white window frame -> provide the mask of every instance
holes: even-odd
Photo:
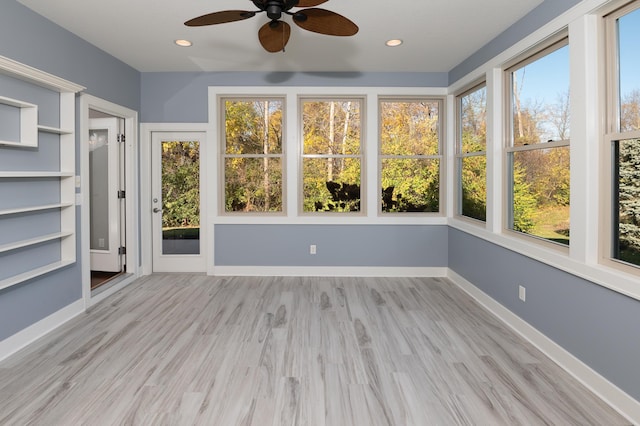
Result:
[[[485,89],[486,96],[488,96],[488,90],[486,80],[483,79],[468,86],[460,91],[456,96],[456,129],[455,152],[455,189],[456,193],[455,202],[455,216],[463,220],[467,220],[474,224],[485,227],[487,222],[488,202],[488,196],[489,186],[487,181],[485,188],[485,220],[482,220],[464,215],[462,211],[462,199],[463,195],[462,180],[462,171],[463,159],[468,158],[482,156],[487,157],[488,134],[486,135],[484,151],[475,151],[464,153],[462,147],[462,99],[466,96],[476,92],[480,90]],[[485,99],[485,111],[488,112],[488,99]],[[489,131],[486,121],[488,117],[485,115],[485,125]],[[485,167],[485,179],[487,179],[487,170]]]
[[[379,130],[381,126],[381,109],[380,104],[384,102],[436,102],[438,105],[438,122],[437,126],[438,142],[438,155],[384,155],[381,153],[382,149],[382,142],[379,131],[377,153],[378,157],[377,166],[378,170],[377,183],[377,202],[378,206],[377,211],[379,216],[410,216],[414,215],[425,216],[442,216],[446,208],[443,195],[446,191],[446,182],[444,173],[445,167],[444,147],[445,133],[446,102],[444,97],[436,96],[378,96],[378,111],[376,123]],[[438,211],[430,212],[382,212],[382,161],[386,159],[397,160],[409,159],[426,160],[438,160]]]
[[[513,201],[512,197],[513,177],[513,169],[512,160],[515,153],[547,149],[555,149],[565,147],[570,148],[570,139],[519,146],[514,146],[514,141],[512,93],[513,86],[512,77],[513,72],[538,60],[570,44],[568,34],[565,29],[542,43],[535,46],[506,65],[503,72],[504,76],[504,132],[505,140],[503,162],[504,177],[503,198],[504,211],[503,224],[503,230],[511,235],[522,238],[561,252],[568,255],[571,246],[553,242],[544,238],[518,231],[513,229]]]
[[[360,95],[308,95],[303,93],[297,96],[298,101],[299,145],[299,162],[298,169],[299,177],[297,182],[298,190],[298,216],[324,216],[329,217],[340,216],[347,217],[367,215],[367,204],[366,155],[367,101],[366,96]],[[360,160],[360,210],[355,212],[308,211],[304,211],[304,159],[328,159],[330,158],[351,158]],[[333,101],[337,102],[352,101],[357,101],[360,105],[360,147],[359,154],[305,154],[304,149],[304,128],[303,107],[305,102],[330,102]]]
[[[219,174],[218,197],[219,215],[224,216],[281,216],[286,215],[287,209],[287,200],[286,149],[286,127],[287,106],[286,97],[279,95],[264,95],[260,94],[250,95],[221,95],[217,97],[217,101],[219,108],[219,121],[220,125],[219,140],[219,161],[218,168]],[[281,152],[276,154],[227,154],[226,149],[226,100],[251,102],[258,101],[275,101],[277,100],[282,102],[282,133]],[[234,211],[226,211],[226,185],[225,162],[229,158],[265,159],[280,159],[281,165],[282,187],[282,208],[278,211],[266,212],[258,211],[254,212]]]
[[[600,213],[602,218],[600,228],[599,261],[604,265],[631,274],[640,275],[640,265],[636,265],[614,258],[614,250],[615,218],[614,214],[615,206],[614,182],[615,168],[614,147],[617,142],[630,139],[640,139],[640,130],[622,131],[620,127],[620,112],[619,67],[617,19],[640,9],[640,1],[631,1],[603,16],[604,26],[604,67],[606,99],[606,121],[602,140],[601,155],[602,184],[600,188],[603,201]]]

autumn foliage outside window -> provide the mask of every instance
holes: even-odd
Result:
[[[481,87],[475,87],[458,97],[458,135],[457,158],[458,194],[458,213],[464,216],[483,221],[486,221],[486,87],[483,83]]]
[[[223,151],[221,157],[223,162],[222,167],[224,175],[224,212],[282,212],[284,204],[283,197],[283,111],[284,101],[280,99],[252,99],[223,99],[225,121]]]
[[[303,148],[302,157],[302,212],[358,213],[362,208],[362,165],[363,161],[362,138],[362,99],[301,99]]]
[[[510,143],[507,148],[509,195],[508,227],[512,230],[564,245],[569,245],[570,201],[570,161],[569,154],[570,132],[569,101],[569,42],[564,39],[540,51],[508,70]]]
[[[383,213],[430,212],[438,212],[440,204],[440,166],[441,162],[440,135],[440,112],[442,104],[441,100],[425,99],[384,99],[379,102],[380,118],[380,181],[381,209]]]

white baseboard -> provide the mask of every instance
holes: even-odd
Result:
[[[85,311],[83,298],[76,301],[43,319],[0,342],[0,362],[38,339],[42,337]]]
[[[640,402],[633,398],[569,352],[485,293],[463,277],[449,269],[447,276],[457,285],[521,336],[530,342],[580,382],[619,412],[634,424],[640,424]]]
[[[221,276],[327,276],[350,277],[446,277],[448,268],[444,267],[338,267],[328,266],[324,267],[306,266],[299,267],[281,266],[214,266],[212,275]]]

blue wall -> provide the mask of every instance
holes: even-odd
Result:
[[[640,401],[640,303],[636,300],[491,243],[456,229],[449,228],[449,267],[474,285],[530,324],[636,399]],[[518,285],[526,286],[526,303],[521,302],[518,297]]]
[[[289,86],[380,87],[447,87],[448,73],[294,73],[280,72],[270,73],[248,72],[214,72],[210,73],[160,72],[158,73],[142,73],[141,122],[208,122],[208,86]]]
[[[527,36],[580,2],[580,0],[546,0],[498,36],[455,67],[449,73],[449,84],[452,84],[488,61]]]
[[[241,225],[215,225],[215,266],[353,266],[392,267],[446,267],[448,263],[447,256],[447,226],[395,225]],[[317,255],[309,255],[309,247],[312,243],[317,246]]]
[[[140,106],[140,76],[139,72],[37,14],[13,0],[0,0],[0,55],[87,87],[87,92],[104,99],[137,110]],[[78,263],[43,276],[0,291],[0,341],[16,333],[82,298],[80,252],[80,206],[76,209],[77,253]],[[27,101],[39,105],[39,124],[59,127],[58,94],[6,76],[0,76],[0,95]],[[59,170],[56,135],[41,134],[41,138],[50,139],[36,150],[1,149],[0,170],[26,169],[31,170]],[[27,233],[33,230],[45,230],[47,218],[59,224],[59,218],[46,214],[41,216],[25,214],[3,218],[3,241],[13,241],[16,228],[23,228]],[[4,181],[3,189],[11,194],[3,196],[0,205],[28,205],[42,203],[37,191],[22,191]],[[42,259],[59,256],[54,246],[43,245],[37,249],[42,251]],[[39,256],[24,256],[25,261],[37,261]],[[11,271],[4,270],[5,275],[11,275]],[[19,268],[17,261],[11,268]],[[16,185],[29,185],[18,181]]]
[[[0,55],[4,56],[86,87],[88,93],[134,110],[140,110],[140,73],[136,70],[34,12],[14,0],[0,0]],[[114,31],[118,24],[114,23]]]

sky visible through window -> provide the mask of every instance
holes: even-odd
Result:
[[[541,139],[548,140],[559,140],[558,132],[551,123],[552,118],[548,116],[550,111],[555,111],[562,102],[568,102],[567,95],[569,91],[569,46],[567,45],[556,50],[519,69],[515,73],[522,108],[534,112],[540,112],[538,119],[541,130]]]
[[[628,95],[635,90],[640,90],[640,31],[640,8],[620,18],[618,22],[620,61],[620,94],[623,99]]]

